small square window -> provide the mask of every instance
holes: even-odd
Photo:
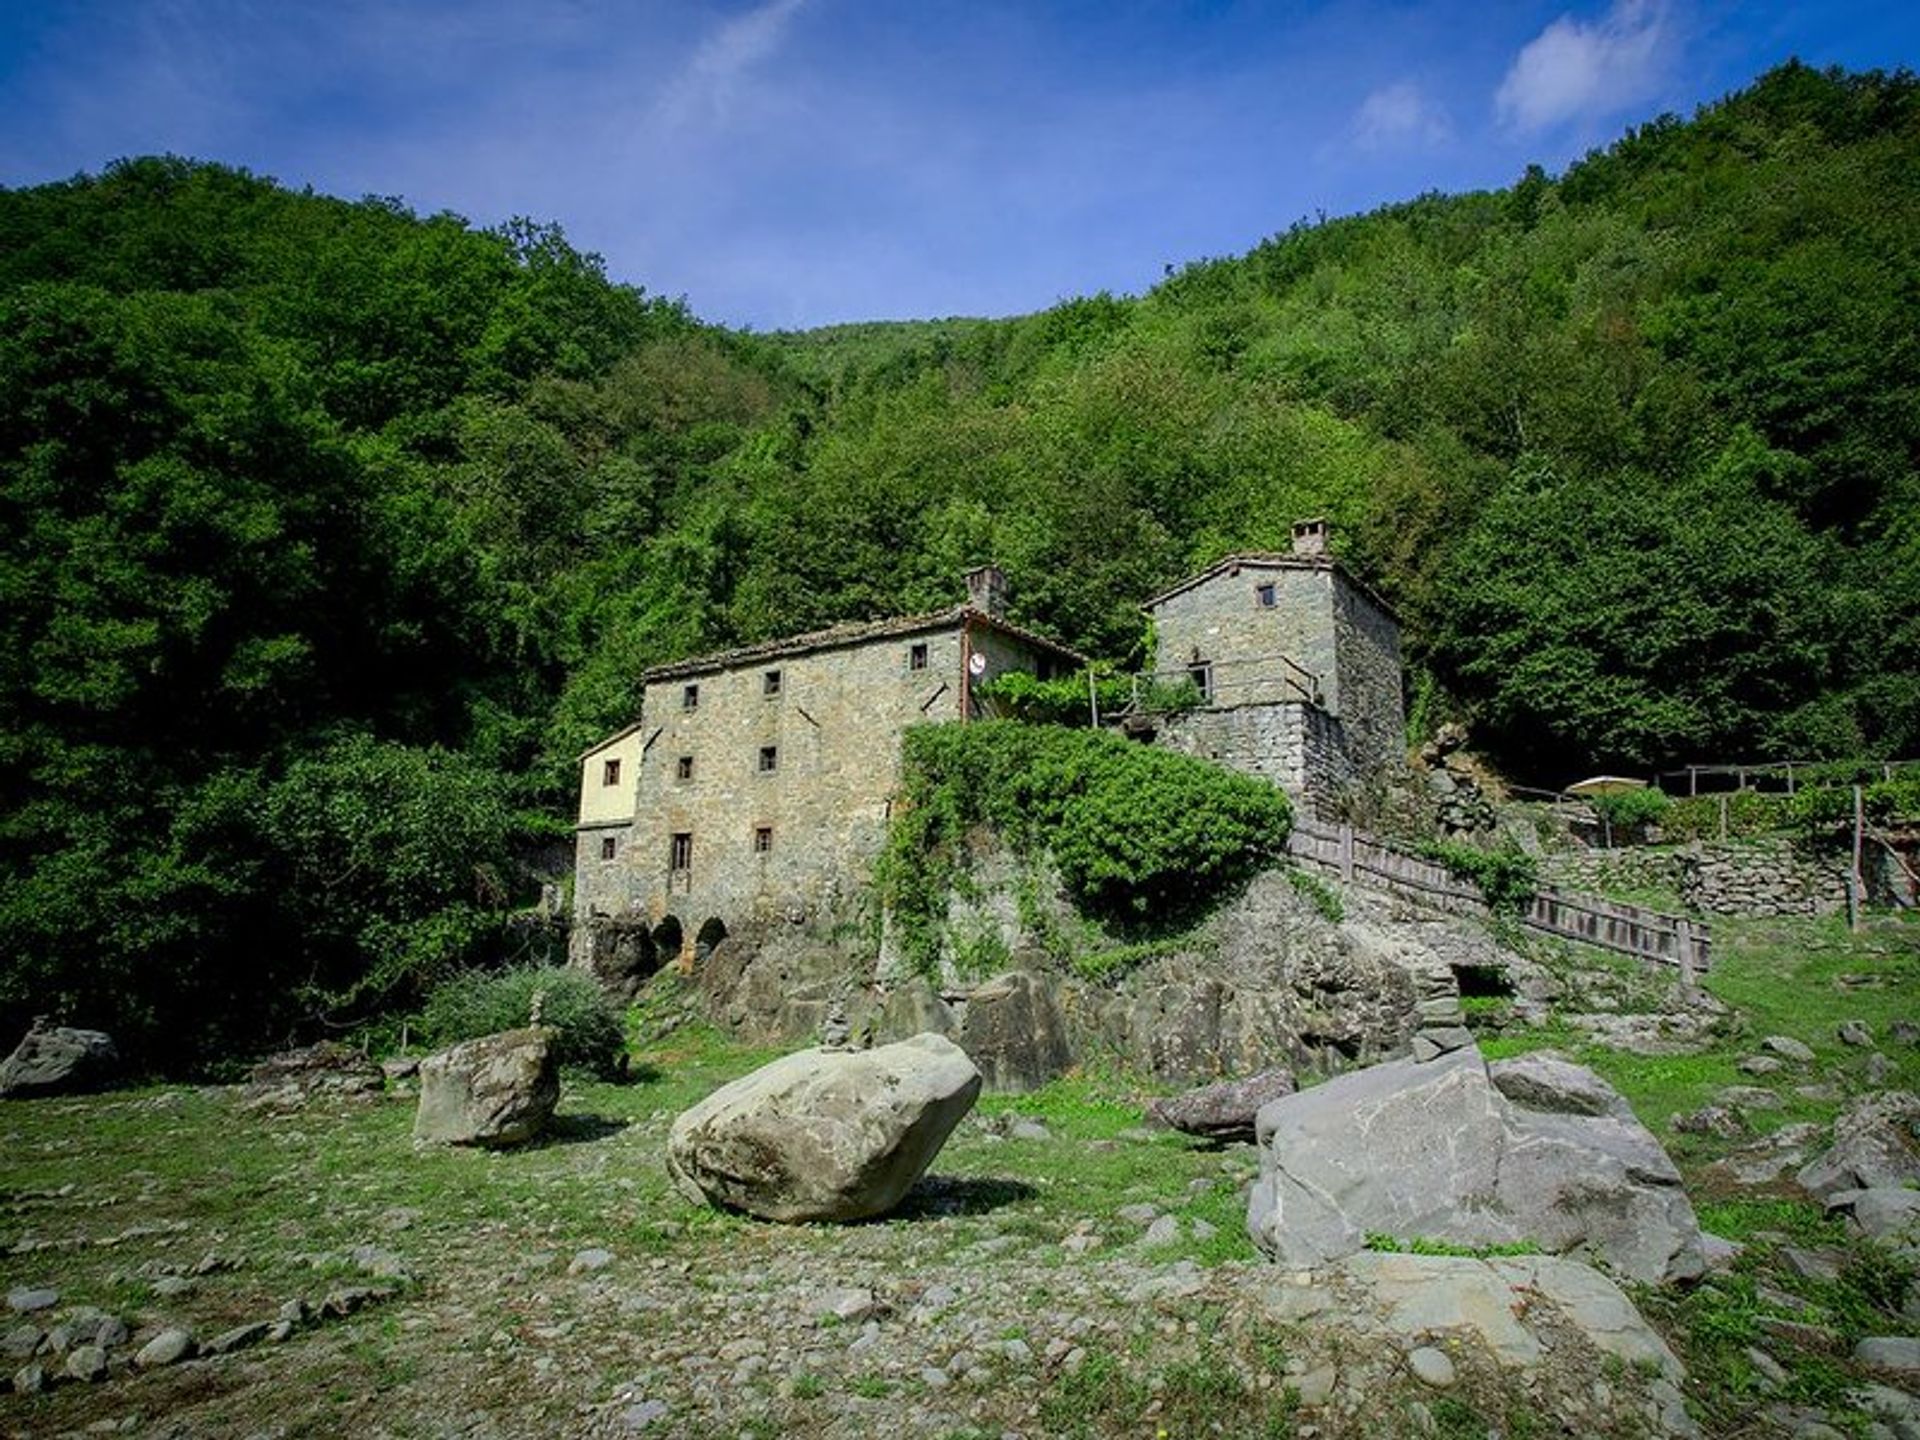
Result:
[[[776,746],[764,746],[759,749],[758,770],[762,773],[768,773],[776,771],[778,767],[778,751]]]
[[[694,757],[690,755],[683,755],[677,758],[676,767],[676,776],[679,781],[689,781],[693,779],[694,773]]]
[[[763,695],[769,698],[776,697],[781,693],[782,685],[782,672],[776,669],[763,672]]]
[[[1256,586],[1256,600],[1258,608],[1274,608],[1277,604],[1277,589],[1275,583],[1263,583]]]
[[[757,854],[766,854],[771,852],[773,841],[773,832],[771,827],[762,826],[755,829],[753,839],[753,851]]]
[[[923,671],[927,669],[929,664],[929,647],[925,642],[911,645],[909,653],[909,670],[914,671]]]
[[[603,765],[603,786],[614,786],[620,783],[621,761],[617,759],[607,759]]]
[[[1188,677],[1200,694],[1202,702],[1211,705],[1214,699],[1213,686],[1213,673],[1211,665],[1205,662],[1196,662],[1189,665],[1187,671]]]
[[[699,704],[699,686],[695,684],[688,684],[683,688],[682,701],[682,710],[689,711],[697,709]]]
[[[600,858],[604,861],[610,861],[615,859],[617,855],[617,838],[612,836],[602,837],[600,844]]]
[[[670,868],[675,871],[690,871],[693,838],[690,831],[672,834],[670,849]]]

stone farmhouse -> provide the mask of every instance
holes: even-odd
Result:
[[[986,713],[978,687],[1013,670],[1048,678],[1085,667],[1084,656],[1006,619],[1006,580],[996,567],[969,572],[967,603],[929,614],[848,625],[659,666],[644,673],[641,718],[581,756],[581,798],[577,834],[572,958],[597,968],[594,917],[616,917],[644,922],[658,955],[708,948],[741,920],[773,914],[800,919],[837,895],[880,851],[899,778],[902,732],[912,724],[976,718]]]
[[[1076,652],[1007,621],[1005,577],[987,566],[968,573],[968,602],[936,613],[838,627],[659,666],[644,673],[641,718],[582,755],[571,957],[599,971],[630,974],[674,955],[707,950],[745,920],[773,916],[802,920],[831,907],[880,852],[899,776],[902,732],[910,725],[985,716],[979,686],[1013,670],[1049,679],[1087,665]],[[1291,553],[1232,555],[1146,602],[1159,639],[1157,681],[1191,678],[1203,693],[1200,709],[1127,717],[1129,734],[1273,780],[1311,808],[1322,807],[1345,788],[1405,761],[1398,626],[1389,608],[1327,553],[1324,521],[1296,525]],[[600,954],[603,948],[637,943],[648,955]]]
[[[1204,701],[1194,712],[1152,719],[1155,742],[1272,780],[1312,810],[1326,810],[1341,793],[1405,765],[1405,712],[1398,622],[1389,606],[1328,553],[1325,520],[1296,523],[1290,553],[1232,554],[1145,602],[1157,639],[1156,681],[1192,680]]]

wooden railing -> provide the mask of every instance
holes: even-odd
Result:
[[[1711,967],[1711,934],[1704,921],[1606,900],[1587,894],[1543,886],[1518,918],[1528,929],[1676,968],[1687,985]],[[1295,859],[1351,883],[1386,891],[1454,913],[1487,914],[1487,908],[1478,886],[1458,878],[1438,863],[1346,826],[1327,826],[1296,818],[1287,846]]]

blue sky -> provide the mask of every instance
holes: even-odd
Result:
[[[486,225],[517,214],[560,222],[576,245],[602,253],[614,278],[685,298],[706,319],[770,329],[848,320],[1026,312],[1091,291],[1139,292],[1173,263],[1240,252],[1305,215],[1347,213],[1422,192],[1506,185],[1532,161],[1554,169],[1664,109],[1686,114],[1788,57],[1859,68],[1920,63],[1920,6],[1865,0],[1790,5],[1707,0],[1272,3],[995,0],[423,0],[26,0],[0,12],[0,184],[18,186],[95,170],[118,156],[168,151],[227,162],[340,196],[397,195],[422,212],[450,209]]]

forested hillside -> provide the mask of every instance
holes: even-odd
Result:
[[[484,232],[383,199],[348,204],[183,159],[129,160],[75,181],[0,194],[0,1039],[36,1008],[113,1025],[150,1056],[189,1060],[411,998],[422,978],[499,950],[515,845],[563,821],[576,750],[632,715],[640,667],[731,641],[953,601],[960,570],[991,557],[1010,573],[1018,614],[1117,666],[1143,660],[1141,597],[1228,548],[1279,546],[1295,517],[1328,514],[1345,558],[1401,606],[1416,670],[1416,724],[1463,714],[1481,745],[1525,779],[1707,756],[1920,754],[1920,105],[1912,76],[1823,74],[1789,65],[1690,122],[1661,119],[1553,178],[1286,231],[1241,258],[1195,263],[1137,301],[1097,295],[1025,318],[839,327],[806,335],[741,336],[615,283],[543,225]]]

